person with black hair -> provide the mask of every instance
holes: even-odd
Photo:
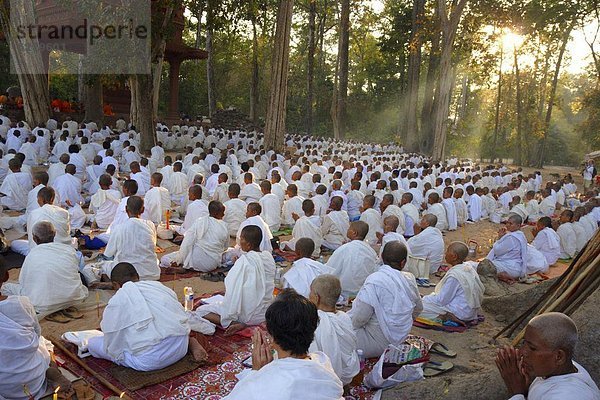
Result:
[[[576,253],[577,245],[576,239],[577,240],[575,232],[572,225],[573,211],[569,210],[564,210],[561,214],[559,220],[560,224],[557,229],[557,233],[560,238],[560,252],[561,250],[560,259],[569,259],[574,257]]]
[[[273,297],[275,272],[275,262],[270,252],[260,250],[263,234],[260,228],[255,225],[248,225],[241,230],[240,241],[241,254],[225,278],[225,296],[222,303],[202,305],[195,312],[196,316],[204,318],[214,324],[218,324],[225,328],[227,335],[233,334],[248,325],[257,325],[265,321],[265,313]]]
[[[224,398],[228,400],[265,399],[276,400],[304,398],[314,400],[343,400],[343,388],[342,383],[333,370],[329,358],[322,352],[309,353],[309,347],[313,341],[319,320],[316,306],[292,289],[285,289],[268,308],[265,315],[268,334],[256,329],[252,339],[252,370],[245,373],[229,395]],[[273,352],[277,354],[277,360],[273,356]]]
[[[207,360],[207,352],[195,339],[189,336],[191,330],[188,321],[188,315],[172,290],[159,282],[141,281],[135,267],[128,262],[121,262],[113,267],[110,278],[117,292],[109,301],[104,311],[100,325],[103,334],[89,339],[88,350],[93,357],[110,360],[116,364],[128,367],[140,371],[155,371],[169,366],[180,360],[190,351],[197,361]]]

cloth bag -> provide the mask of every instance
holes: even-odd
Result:
[[[83,358],[87,357],[91,355],[88,351],[88,345],[89,339],[96,337],[103,336],[102,332],[98,330],[87,330],[85,331],[66,332],[60,337],[64,340],[71,343],[76,345],[78,348],[78,354],[79,358]]]
[[[420,278],[429,279],[430,267],[430,263],[427,259],[413,256],[412,255],[408,255],[407,261],[403,271],[412,273],[416,278]]]
[[[403,344],[399,345],[389,345],[383,353],[371,371],[364,379],[364,384],[371,389],[385,389],[390,388],[404,382],[414,381],[423,379],[423,371],[422,367],[429,359],[429,351],[434,342],[418,336],[409,335]]]

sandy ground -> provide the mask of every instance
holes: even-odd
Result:
[[[493,362],[497,345],[488,343],[492,337],[505,326],[508,321],[517,315],[498,315],[493,311],[484,310],[485,321],[464,333],[449,333],[413,328],[412,333],[443,343],[459,355],[451,360],[455,366],[453,371],[425,381],[401,385],[382,394],[384,399],[462,398],[483,399],[508,398],[505,393],[499,392],[499,377]],[[88,300],[81,308],[85,318],[62,324],[41,320],[43,336],[56,337],[68,331],[95,329],[99,327],[102,310],[112,295],[110,291],[91,291]],[[497,235],[500,226],[486,221],[475,224],[469,224],[454,232],[448,232],[443,235],[446,246],[456,240],[467,242],[473,240],[479,244],[477,258],[485,257]],[[164,283],[175,291],[183,302],[183,287],[192,286],[196,295],[223,290],[225,285],[221,282],[211,282],[198,278],[189,278]],[[546,182],[549,173],[557,173],[561,175],[571,172],[575,178],[579,187],[582,183],[581,176],[573,168],[549,167],[542,171]],[[485,396],[486,390],[480,391],[477,386],[471,386],[473,393],[463,391],[465,384],[475,378],[484,386],[489,379],[490,388],[495,388]],[[538,284],[528,285],[517,283],[509,288],[509,292],[521,292],[533,289]],[[561,264],[552,267],[549,275],[553,277],[558,276],[566,269],[567,264]],[[10,265],[18,266],[23,259],[11,254],[7,258]],[[19,269],[10,272],[11,280],[17,280]],[[433,292],[433,288],[419,288],[423,295]],[[430,281],[435,284],[440,280],[432,276]],[[158,256],[177,250],[173,247]],[[442,361],[441,356],[435,356],[431,359]],[[533,169],[524,169],[525,173],[533,172]],[[527,226],[524,231],[529,235]],[[510,302],[510,297],[503,301]],[[499,343],[507,343],[505,339]]]

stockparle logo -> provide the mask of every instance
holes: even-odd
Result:
[[[151,2],[146,0],[119,1],[115,0],[11,0],[10,23],[11,51],[19,51],[28,56],[30,62],[14,65],[15,59],[11,56],[11,72],[35,74],[45,73],[86,74],[146,74],[150,72],[151,58],[151,25],[152,17]]]

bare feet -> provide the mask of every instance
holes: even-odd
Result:
[[[208,357],[208,355],[206,351],[195,338],[190,337],[189,342],[189,350],[196,361],[201,362],[207,361]]]
[[[512,284],[516,282],[516,280],[508,275],[508,274],[504,272],[500,272],[497,276],[499,281],[509,284]]]
[[[226,336],[230,336],[246,328],[248,326],[247,325],[242,323],[236,322],[232,322],[226,330],[224,334]]]

